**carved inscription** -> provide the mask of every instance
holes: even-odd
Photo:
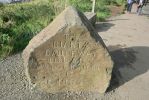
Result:
[[[81,46],[80,42],[75,43],[71,42],[68,42],[64,41],[66,42],[58,41],[53,41],[53,48],[76,48],[76,47],[80,48],[80,44]]]
[[[77,44],[78,45],[74,45],[76,42],[75,43],[71,42],[68,42],[68,44],[64,41],[65,42],[61,41],[53,41],[53,48],[46,49],[45,52],[45,56],[49,58],[45,59],[48,60],[45,62],[51,63],[51,65],[54,63],[58,63],[62,64],[71,62],[76,63],[77,59],[81,61],[81,58],[78,58],[83,55],[88,56],[92,55],[93,56],[94,56],[94,52],[91,52],[96,50],[87,51],[87,47],[89,44],[92,45],[89,43],[85,41],[86,42],[77,42]],[[82,69],[95,70],[99,70],[100,65],[99,67],[97,66],[93,66],[83,65],[79,68]],[[77,57],[74,56],[77,54]],[[69,55],[69,58],[66,57]],[[70,60],[71,59],[73,60]]]
[[[74,80],[66,77],[71,76],[72,73],[73,75],[73,70],[77,70],[81,72],[82,70],[85,71],[99,71],[100,69],[100,65],[92,65],[87,63],[83,63],[83,57],[81,56],[85,56],[87,58],[92,58],[96,55],[94,53],[100,48],[93,49],[88,47],[91,47],[97,44],[93,44],[86,41],[77,41],[73,40],[69,41],[64,41],[56,40],[51,42],[52,46],[52,47],[45,50],[45,58],[43,59],[38,59],[38,63],[40,68],[51,70],[53,72],[58,72],[59,74],[59,75],[55,77],[58,79],[51,79],[47,80],[47,84],[58,84],[60,88],[62,83],[64,85],[82,84],[80,80]],[[65,35],[65,38],[68,39],[69,39],[69,35]],[[59,73],[60,70],[63,70],[63,73]],[[71,39],[75,39],[74,35]],[[67,72],[64,72],[65,71]]]

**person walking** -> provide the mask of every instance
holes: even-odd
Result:
[[[139,0],[139,2],[137,8],[137,14],[140,15],[142,14],[142,9],[144,4],[144,0]]]
[[[144,0],[144,6],[146,6],[149,2],[149,0]]]
[[[134,0],[127,0],[127,12],[130,13],[131,13],[131,11],[133,3]]]

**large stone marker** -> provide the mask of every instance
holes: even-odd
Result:
[[[85,12],[84,14],[93,26],[95,26],[96,22],[96,13],[89,12]]]
[[[30,83],[37,87],[39,89],[50,93],[63,92],[71,91],[74,92],[87,91],[103,93],[105,92],[109,84],[111,78],[111,74],[113,66],[113,63],[104,43],[97,33],[94,31],[93,27],[86,17],[83,14],[72,7],[68,7],[48,26],[43,30],[29,42],[29,44],[24,51],[22,56],[24,60],[24,64],[26,69],[26,73]]]

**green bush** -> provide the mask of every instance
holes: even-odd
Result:
[[[52,21],[54,17],[58,14],[64,9],[66,4],[65,0],[35,0],[33,1],[28,3],[8,4],[6,5],[0,4],[0,59],[5,57],[11,54],[19,52],[23,50],[27,45],[32,38],[34,36],[38,33]],[[120,2],[124,0],[96,0],[96,8],[95,8],[97,15],[97,19],[103,21],[108,17],[110,16],[110,12],[106,5],[110,5],[111,3],[111,1],[115,1],[119,4]],[[91,0],[69,0],[69,5],[73,5],[74,6],[78,9],[84,12],[86,11],[90,12],[92,8],[92,4]]]
[[[83,12],[87,11],[91,11],[92,7],[92,3],[91,0],[71,0],[69,1],[70,5],[76,6],[75,7]]]
[[[111,0],[110,4],[119,6],[125,4],[125,1],[127,0]]]
[[[34,3],[13,4],[9,5],[5,5],[3,8],[3,10],[0,10],[0,58],[2,58],[10,54],[18,52],[24,49],[28,43],[30,39],[38,33],[52,21],[55,15],[51,4],[43,3],[36,3],[32,2]]]

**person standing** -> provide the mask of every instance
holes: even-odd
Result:
[[[131,13],[132,6],[133,4],[133,0],[127,0],[127,12],[130,13]]]
[[[148,5],[146,4],[149,3],[149,0],[144,0],[144,6]]]
[[[142,14],[142,9],[144,4],[144,0],[139,0],[139,3],[137,7],[137,13],[138,15]]]

